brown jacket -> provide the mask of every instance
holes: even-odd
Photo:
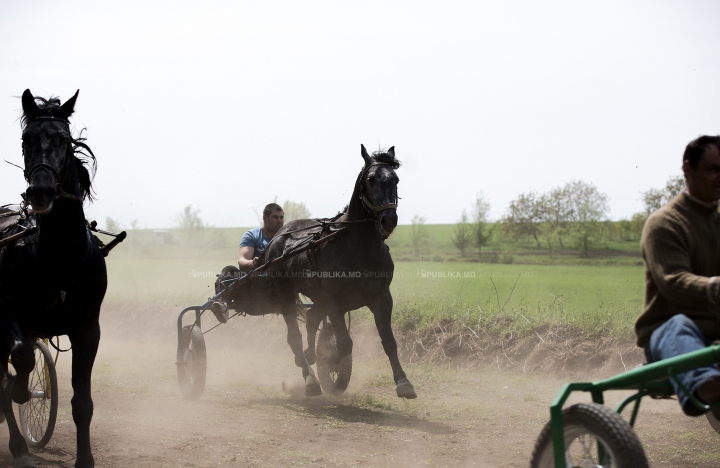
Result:
[[[644,309],[635,325],[638,346],[645,347],[653,331],[675,314],[684,314],[695,322],[708,338],[720,338],[720,306],[712,303],[706,289],[710,277],[720,276],[720,219],[716,206],[705,203],[692,197],[686,192],[682,192],[675,199],[650,215],[644,227],[642,237],[642,251],[646,266],[646,283]]]

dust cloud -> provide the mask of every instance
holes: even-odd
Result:
[[[158,304],[111,301],[104,306],[101,323],[103,334],[93,374],[94,417],[91,430],[94,453],[98,467],[159,467],[392,466],[484,467],[527,466],[536,438],[548,418],[548,405],[565,380],[546,375],[479,363],[478,359],[442,358],[442,353],[415,354],[406,347],[402,360],[409,377],[416,387],[419,399],[410,401],[397,399],[389,365],[372,322],[358,314],[353,318],[353,373],[349,388],[342,396],[304,397],[303,381],[286,341],[286,326],[279,316],[237,317],[205,335],[209,362],[205,393],[196,401],[186,401],[180,394],[175,374],[176,322],[179,309]],[[716,466],[716,460],[699,460],[695,453],[701,449],[706,453],[716,446],[716,435],[702,419],[682,417],[675,401],[644,402],[637,428],[653,466]],[[55,433],[45,450],[32,454],[40,467],[68,467],[74,464],[75,431],[70,408],[70,353],[60,354],[58,365],[60,408]],[[6,430],[0,431],[0,466],[11,466]],[[686,441],[686,432],[693,432],[692,450],[667,451],[667,441]],[[205,331],[216,323],[213,316],[202,317]],[[417,340],[412,334],[402,334],[399,341],[408,344]],[[615,404],[623,395],[608,395],[608,404]]]

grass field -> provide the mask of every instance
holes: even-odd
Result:
[[[503,253],[511,263],[530,264],[568,264],[591,265],[613,265],[617,264],[642,265],[639,240],[608,239],[593,244],[587,258],[580,258],[578,247],[571,238],[565,239],[565,249],[557,248],[551,253],[544,243],[539,248],[532,239],[514,240],[502,234],[502,230],[498,227],[494,231],[488,243],[482,250],[482,263],[501,262]],[[240,239],[247,228],[207,228],[192,233],[184,232],[178,229],[169,231],[174,243],[173,245],[153,245],[152,230],[131,231],[128,245],[135,238],[135,250],[142,247],[144,255],[163,256],[176,256],[180,253],[186,256],[200,256],[220,254],[224,256],[235,256]],[[399,225],[386,242],[390,249],[395,261],[423,261],[442,262],[447,261],[476,262],[480,261],[477,250],[470,247],[463,257],[452,242],[451,237],[455,228],[451,223],[442,225],[426,225],[428,236],[427,244],[416,252],[412,239],[412,227],[407,225]],[[123,245],[126,251],[134,246]]]

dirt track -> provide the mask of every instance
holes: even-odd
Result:
[[[191,403],[182,399],[175,381],[173,337],[170,333],[153,342],[112,335],[115,328],[107,324],[94,374],[95,415],[92,426],[93,447],[98,466],[117,467],[302,466],[527,466],[535,439],[548,416],[547,406],[564,381],[489,368],[455,367],[451,363],[440,365],[420,362],[405,365],[409,375],[420,396],[415,402],[396,399],[387,362],[374,336],[356,337],[355,365],[349,390],[341,397],[303,397],[299,369],[295,368],[285,343],[282,320],[266,318],[243,318],[208,335],[208,384],[202,399]],[[674,401],[649,401],[643,404],[638,428],[652,466],[717,466],[718,437],[702,419],[683,418]],[[59,365],[60,409],[56,431],[46,450],[33,454],[40,467],[72,467],[74,462],[75,440],[69,400],[71,396],[69,369],[70,355],[61,355]],[[0,466],[11,466],[6,430],[0,430]]]

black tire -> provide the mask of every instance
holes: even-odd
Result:
[[[333,325],[329,322],[324,322],[319,334],[317,350],[317,375],[323,390],[327,393],[338,395],[343,393],[348,387],[352,372],[352,355],[345,356],[338,365],[331,362],[331,356],[337,354],[337,343]]]
[[[611,466],[615,468],[648,468],[648,462],[640,441],[630,425],[618,414],[605,406],[593,403],[573,405],[563,411],[563,423],[566,467],[596,467]],[[530,468],[555,468],[550,422],[548,422],[538,437],[532,456]],[[598,460],[598,444],[603,445],[605,454],[602,460]]]
[[[182,330],[182,346],[178,353],[177,373],[178,381],[182,395],[187,399],[194,400],[200,397],[204,390],[206,378],[207,361],[205,341],[201,329],[193,325],[187,325]]]
[[[35,366],[29,377],[28,388],[32,395],[31,399],[26,403],[19,406],[19,422],[20,430],[27,443],[31,448],[38,449],[44,448],[52,436],[56,421],[58,406],[58,387],[56,371],[54,361],[48,347],[41,341],[36,341],[34,345],[35,351]]]

